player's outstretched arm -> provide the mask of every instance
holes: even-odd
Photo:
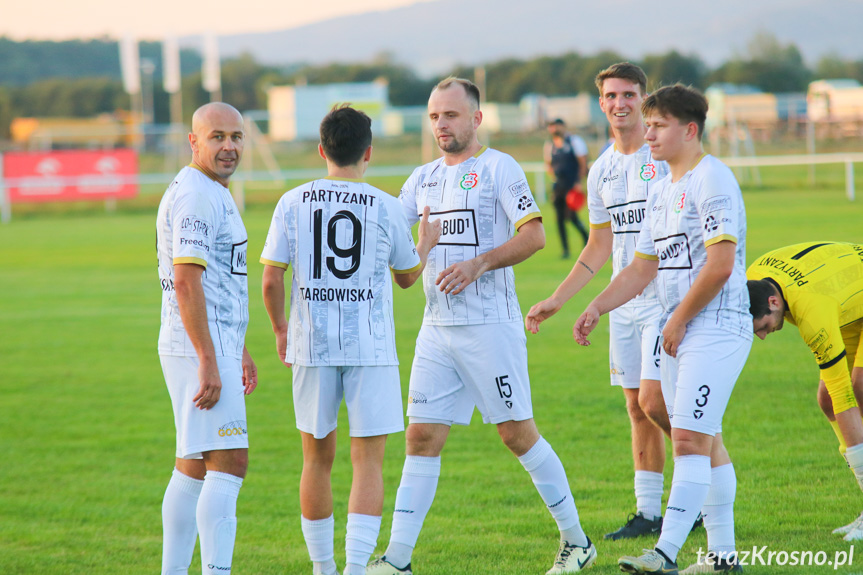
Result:
[[[525,325],[528,331],[534,334],[538,333],[540,324],[558,312],[562,306],[583,288],[608,259],[612,251],[613,235],[610,227],[604,228],[591,228],[587,244],[569,274],[550,297],[532,306],[525,318]]]
[[[658,261],[636,257],[631,263],[622,270],[614,279],[587,307],[585,311],[574,324],[573,331],[573,337],[581,345],[590,345],[587,335],[594,329],[601,315],[605,314],[629,301],[644,290],[657,274],[658,266]]]
[[[441,234],[442,225],[440,220],[429,222],[430,210],[430,206],[425,206],[422,217],[418,225],[418,240],[416,245],[417,251],[421,261],[421,265],[418,269],[408,273],[393,273],[394,280],[398,286],[405,289],[411,287],[422,274],[426,264],[430,251],[438,244]]]
[[[222,386],[213,343],[209,330],[206,308],[206,301],[201,280],[204,270],[203,266],[196,264],[174,264],[174,283],[180,315],[186,332],[196,351],[199,361],[198,375],[200,387],[193,400],[199,409],[210,409],[218,402]]]
[[[262,293],[265,306],[275,335],[277,351],[279,358],[288,368],[292,365],[285,362],[287,343],[287,334],[288,324],[285,312],[285,292],[284,281],[285,269],[275,266],[265,265],[262,280]]]
[[[440,291],[454,295],[460,293],[469,285],[475,281],[485,272],[514,265],[523,261],[545,246],[545,232],[540,218],[535,218],[526,222],[518,229],[518,233],[500,246],[469,260],[456,263],[441,271],[435,282]]]

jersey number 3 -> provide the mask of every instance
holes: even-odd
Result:
[[[327,245],[332,252],[340,258],[350,258],[350,266],[345,269],[336,268],[335,257],[330,256],[326,258],[326,266],[333,275],[340,279],[346,279],[352,276],[359,268],[360,264],[362,237],[362,223],[351,211],[343,210],[336,213],[327,223]],[[323,210],[319,209],[314,211],[314,250],[313,279],[321,279],[323,258],[322,253],[323,237]],[[351,225],[352,233],[352,243],[345,248],[336,244],[337,226],[342,219]]]

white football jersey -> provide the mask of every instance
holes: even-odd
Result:
[[[708,246],[726,240],[736,242],[736,255],[732,274],[718,295],[692,320],[692,324],[727,329],[751,340],[753,333],[745,271],[746,216],[742,195],[735,177],[729,168],[714,157],[705,154],[697,165],[676,183],[672,183],[670,174],[659,182],[656,189],[648,198],[645,224],[639,237],[636,252],[638,256],[659,261],[658,274],[655,280],[658,297],[668,317],[685,297],[706,262]]]
[[[631,262],[634,256],[639,233],[643,225],[648,195],[653,194],[657,184],[669,171],[667,162],[653,160],[649,147],[646,143],[634,154],[624,155],[612,145],[598,158],[589,171],[587,182],[587,201],[591,228],[610,227],[613,234],[612,261],[612,279]],[[645,290],[626,304],[633,306],[658,305],[654,283],[652,282]]]
[[[195,357],[196,352],[185,330],[180,315],[174,288],[174,264],[197,264],[203,266],[202,284],[206,301],[209,330],[217,355],[241,359],[248,322],[247,249],[247,234],[238,210],[229,190],[194,167],[189,166],[182,169],[167,189],[160,203],[157,220],[157,248],[159,275],[163,295],[162,300],[161,325],[158,346],[160,355]]]
[[[391,267],[395,273],[415,271],[421,264],[408,223],[396,198],[363,182],[343,179],[329,178],[310,182],[285,193],[277,204],[261,258],[261,263],[284,268],[293,267],[286,362],[302,366],[367,366],[398,365],[395,343]]]
[[[512,266],[486,272],[458,295],[444,294],[435,284],[438,274],[452,264],[471,259],[501,245],[513,237],[515,230],[527,221],[541,216],[522,169],[512,157],[499,151],[483,147],[476,155],[457,165],[447,167],[442,158],[415,169],[401,190],[400,199],[411,226],[419,220],[426,205],[430,207],[430,220],[441,219],[442,231],[439,243],[430,253],[423,277],[427,303],[423,323],[429,325],[450,326],[521,321],[522,316],[515,290]]]

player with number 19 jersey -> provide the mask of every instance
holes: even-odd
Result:
[[[487,272],[458,295],[442,293],[435,284],[438,274],[452,264],[468,260],[498,247],[513,237],[515,230],[528,221],[541,216],[522,169],[512,157],[499,151],[483,147],[475,156],[454,166],[447,166],[442,158],[415,169],[401,190],[400,199],[411,226],[418,221],[426,204],[431,210],[430,221],[441,220],[442,230],[439,243],[430,253],[423,275],[423,283],[427,301],[423,324],[441,326],[489,324],[521,321],[522,317],[515,289],[513,268],[509,266]]]
[[[361,181],[335,178],[326,178],[307,183],[284,194],[276,207],[261,258],[263,264],[284,268],[293,266],[287,352],[285,361],[300,366],[375,366],[398,365],[395,344],[390,267],[395,273],[416,271],[421,264],[408,223],[396,198]]]

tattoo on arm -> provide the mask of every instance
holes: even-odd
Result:
[[[581,260],[578,260],[576,261],[580,264],[589,271],[592,275],[595,274],[594,270],[592,269],[586,264],[582,261]]]

